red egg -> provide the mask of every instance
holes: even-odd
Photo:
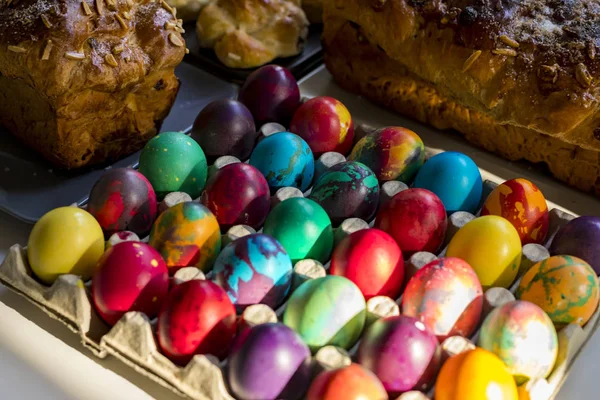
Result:
[[[358,364],[352,364],[342,368],[322,372],[316,378],[311,385],[307,395],[307,400],[383,400],[388,399],[387,393],[379,380],[372,372]]]
[[[347,155],[351,150],[354,139],[354,125],[350,114],[347,108],[339,101],[330,97],[324,96],[322,97],[316,97],[307,101],[298,108],[291,122],[290,131],[302,137],[309,145],[316,158],[325,152],[334,151]]]
[[[366,229],[352,233],[341,241],[335,249],[331,261],[330,274],[346,277],[357,285],[367,301],[372,297],[382,295],[397,299],[400,293],[404,277],[404,262],[400,248],[390,235],[378,229]]]
[[[446,211],[442,202],[434,193],[425,189],[414,188],[402,191],[394,196],[379,212],[376,218],[375,227],[389,233],[396,241],[402,250],[405,257],[409,257],[416,252],[423,251],[437,253],[444,239],[447,227]]]
[[[458,258],[448,257],[434,260],[423,267],[410,279],[404,291],[402,301],[402,314],[413,317],[419,320],[438,337],[440,342],[451,336],[458,335],[468,337],[474,332],[480,320],[483,302],[482,288],[475,272],[468,263]]]
[[[144,313],[150,318],[155,318],[167,294],[169,286],[169,277],[166,265],[160,254],[147,244],[139,242],[122,242],[113,246],[106,251],[100,260],[92,280],[92,297],[94,305],[103,320],[112,326],[128,311],[139,311]]]
[[[187,364],[195,354],[211,354],[223,359],[227,354],[236,332],[236,314],[235,309],[226,292],[219,286],[211,281],[201,280],[191,280],[175,286],[169,294],[162,307],[158,318],[157,331],[158,342],[161,349],[166,356],[174,362],[181,365]]]

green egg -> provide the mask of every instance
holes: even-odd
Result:
[[[142,151],[139,164],[139,170],[151,183],[159,199],[163,199],[169,192],[184,192],[190,195],[193,199],[198,198],[201,194],[206,182],[208,168],[206,158],[202,149],[195,140],[180,132],[166,132],[158,135],[149,141]]]

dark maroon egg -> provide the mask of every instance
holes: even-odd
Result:
[[[226,232],[231,226],[241,224],[248,225],[257,230],[262,226],[269,212],[270,202],[270,190],[267,182],[261,172],[250,164],[240,163],[233,163],[219,169],[209,180],[200,200],[215,215],[222,231]]]
[[[117,168],[105,172],[92,188],[86,210],[91,213],[99,223],[107,237],[116,232],[127,230],[135,233],[142,237],[148,234],[157,215],[157,205],[156,194],[149,181],[140,173],[130,168]]]
[[[589,263],[598,275],[600,275],[600,217],[590,216],[581,216],[570,221],[557,232],[552,242],[550,249],[551,255],[565,255],[577,257]]]
[[[257,136],[257,132],[252,114],[245,105],[238,101],[230,99],[223,99],[211,102],[199,113],[194,123],[191,133],[192,138],[198,142],[206,155],[208,161],[211,165],[218,157],[229,155],[236,157],[243,161],[248,158],[254,146]]]
[[[92,299],[96,309],[104,321],[113,326],[127,311],[139,311],[144,313],[150,318],[154,318],[158,313],[168,291],[169,285],[169,277],[166,265],[159,253],[145,243],[129,241],[116,244],[107,250],[100,260],[92,280]]]
[[[236,331],[236,314],[235,309],[226,292],[219,286],[211,281],[201,280],[190,280],[174,287],[165,301],[158,317],[157,334],[159,346],[165,355],[174,362],[180,365],[186,365],[195,354],[211,354],[220,358],[224,358],[228,352]]]
[[[292,74],[286,69],[280,66],[272,65],[268,65],[258,69],[249,75],[239,92],[238,100],[247,106],[254,117],[256,124],[260,126],[268,122],[277,122],[285,126],[288,126],[295,112],[300,105],[300,92],[296,81]]]

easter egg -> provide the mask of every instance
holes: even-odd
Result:
[[[532,302],[543,309],[558,328],[573,323],[584,326],[596,310],[599,300],[599,283],[595,272],[588,263],[578,258],[570,256],[553,256],[532,266],[523,277],[516,292],[516,298]]]
[[[28,261],[33,273],[44,283],[51,284],[62,274],[72,274],[80,276],[84,280],[90,279],[98,261],[104,253],[105,246],[102,228],[93,216],[84,210],[76,207],[61,207],[48,212],[35,224],[29,236],[27,252]]]
[[[117,168],[106,171],[94,185],[90,194],[87,206],[87,211],[94,216],[107,236],[119,231],[128,230],[142,236],[148,235],[157,214],[157,204],[156,195],[149,181],[139,172],[129,168]]]
[[[297,332],[313,352],[326,345],[333,345],[347,349],[353,346],[359,338],[365,324],[366,312],[365,300],[359,288],[347,278],[333,275],[306,281],[295,290],[290,297],[283,315],[283,322]]]
[[[258,143],[251,155],[249,163],[258,169],[265,177],[272,192],[283,187],[294,187],[298,188],[304,192],[308,189],[312,182],[314,174],[314,159],[313,154],[306,142],[298,136],[288,132],[280,132],[267,137]]]
[[[424,162],[424,145],[420,137],[414,132],[408,129],[400,127],[386,127],[369,134],[357,142],[348,158],[352,161],[358,161],[368,166],[376,175],[380,181],[398,180],[404,182],[410,182]]]
[[[474,219],[458,230],[448,245],[446,256],[462,258],[475,270],[484,289],[497,286],[508,288],[516,278],[521,260],[521,243],[518,232],[508,220],[498,216],[489,215]]]
[[[513,378],[502,361],[495,354],[480,348],[476,348],[456,355],[447,360],[442,367],[436,382],[434,400],[518,400],[517,386]]]
[[[313,98],[307,101],[299,107],[295,113],[290,126],[290,130],[304,139],[309,145],[316,157],[326,152],[334,151],[346,155],[350,152],[354,139],[354,125],[349,111],[341,102],[331,97],[324,96]]]
[[[552,255],[569,255],[577,257],[585,261],[593,268],[597,275],[600,274],[600,217],[588,216],[583,216],[574,219],[561,228],[556,234],[553,239],[549,250]]]
[[[531,379],[545,378],[551,373],[557,357],[558,349],[558,339],[555,327],[549,317],[541,308],[534,304],[526,301],[512,301],[492,310],[482,324],[478,342],[479,346],[496,354],[507,366],[510,373],[515,376],[516,381],[519,385]]]
[[[190,280],[177,285],[170,291],[160,311],[157,324],[157,335],[158,343],[163,353],[174,362],[180,365],[186,365],[195,354],[211,354],[219,358],[224,358],[228,352],[236,332],[236,318],[235,309],[224,290],[214,282],[203,280]]]
[[[149,244],[161,254],[172,274],[181,267],[195,266],[206,272],[212,268],[214,261],[221,249],[221,237],[219,225],[215,217],[208,208],[200,204],[192,202],[183,202],[167,209],[158,217],[150,233]]]
[[[360,218],[366,221],[372,220],[377,210],[379,203],[379,187],[378,180],[370,169],[363,164],[356,162],[343,162],[332,167],[320,177],[314,186],[309,197],[321,205],[329,215],[334,225],[339,225],[346,219],[351,217]]]
[[[311,385],[307,394],[307,400],[387,400],[388,396],[382,384],[373,373],[358,364],[354,363],[345,367],[322,372],[316,378]]]
[[[457,211],[466,211],[472,213],[476,212],[480,202],[482,194],[482,178],[477,166],[472,159],[462,153],[454,152],[444,152],[434,156],[427,160],[419,170],[414,181],[414,187],[428,189],[437,195],[442,201],[447,212],[451,214]]]
[[[416,273],[408,282],[402,298],[402,315],[414,317],[423,323],[425,327],[435,334],[440,342],[448,337],[457,335],[465,337],[469,337],[475,330],[480,319],[483,303],[482,288],[476,274],[468,263],[458,258],[447,257],[437,259],[427,264]]]
[[[256,124],[259,126],[269,122],[275,122],[288,126],[295,112],[301,103],[300,98],[300,91],[295,79],[288,69],[275,65],[267,65],[258,69],[250,74],[240,89],[238,96],[238,100],[244,104],[250,111],[254,117]]]
[[[494,189],[485,201],[481,213],[482,216],[489,215],[495,215],[500,216],[508,220],[516,229],[523,245],[530,243],[535,243],[542,244],[546,237],[548,231],[549,217],[548,208],[545,198],[537,186],[531,182],[525,179],[520,178],[506,181]]]
[[[241,160],[247,160],[254,146],[257,136],[257,132],[252,114],[245,105],[238,101],[230,99],[222,99],[211,102],[203,108],[195,120],[191,133],[191,137],[196,140],[203,150],[208,160],[212,164],[219,157],[228,155],[236,157]]]
[[[139,171],[150,181],[159,199],[163,199],[166,194],[177,191],[187,193],[193,198],[199,197],[206,182],[208,169],[206,159],[202,149],[195,140],[180,132],[168,132],[159,134],[150,140],[141,152],[139,164]]]
[[[433,382],[441,364],[441,349],[435,335],[427,329],[423,323],[414,318],[406,316],[395,316],[377,320],[367,330],[360,343],[357,355],[358,362],[375,373],[391,397],[397,396],[404,392],[412,390],[426,391]]]
[[[277,323],[268,323],[255,326],[242,332],[236,341],[229,357],[227,367],[227,376],[232,393],[236,399],[245,400],[252,400],[256,399],[267,400],[284,399],[295,400],[301,398],[306,391],[311,379],[311,365],[310,351],[299,335],[287,326]]]
[[[158,252],[146,244],[139,242],[122,242],[108,249],[99,262],[93,277],[91,293],[94,305],[103,320],[112,326],[128,311],[139,311],[144,313],[151,319],[157,315],[169,288],[169,277],[167,268],[162,258]]]
[[[272,209],[265,222],[262,232],[273,237],[283,246],[294,263],[305,258],[314,259],[326,264],[329,259],[333,246],[333,231],[329,217],[320,205],[310,199],[302,198],[290,198],[280,203]]]
[[[290,288],[292,276],[292,264],[290,258],[281,245],[273,238],[264,234],[254,234],[239,238],[225,247],[216,260],[214,269],[215,279],[218,284],[225,289],[238,312],[242,312],[247,306],[260,303],[276,308],[282,303]]]
[[[332,256],[329,274],[343,276],[356,284],[363,294],[366,300],[372,297],[382,295],[396,299],[400,294],[404,278],[404,263],[401,250],[393,238],[383,231],[376,229],[364,229],[350,234],[337,245]]]
[[[416,252],[423,251],[437,253],[444,240],[447,227],[446,211],[442,202],[434,193],[424,189],[407,189],[397,194],[381,208],[377,215],[375,226],[391,235],[401,248],[405,257],[409,257]]]
[[[217,171],[208,181],[200,201],[215,215],[223,232],[235,225],[248,225],[257,230],[262,226],[270,209],[270,196],[269,187],[263,175],[254,167],[248,164],[240,163],[233,163],[225,166]]]

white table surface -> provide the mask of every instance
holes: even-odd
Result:
[[[0,285],[0,399],[7,400],[83,399],[88,400],[145,400],[154,398],[162,400],[181,399],[113,358],[99,360],[80,344],[78,337],[61,324],[55,321],[19,296]],[[536,182],[550,201],[560,204],[566,209],[577,214],[600,215],[600,201],[570,189],[548,177],[542,176],[522,165],[507,162],[475,148],[460,140],[458,136],[440,133],[382,110],[354,96],[344,92],[333,84],[327,72],[320,69],[301,84],[303,95],[313,96],[326,94],[340,99],[350,110],[355,119],[378,126],[391,125],[402,125],[414,130],[421,136],[427,146],[464,152],[473,158],[479,166],[500,179],[509,179],[515,177],[525,177]],[[590,340],[577,359],[565,384],[555,399],[564,400],[600,398],[595,382],[597,375],[597,362],[600,358],[600,334],[596,333]],[[0,212],[0,261],[4,258],[9,247],[16,243],[26,245],[30,226]]]

